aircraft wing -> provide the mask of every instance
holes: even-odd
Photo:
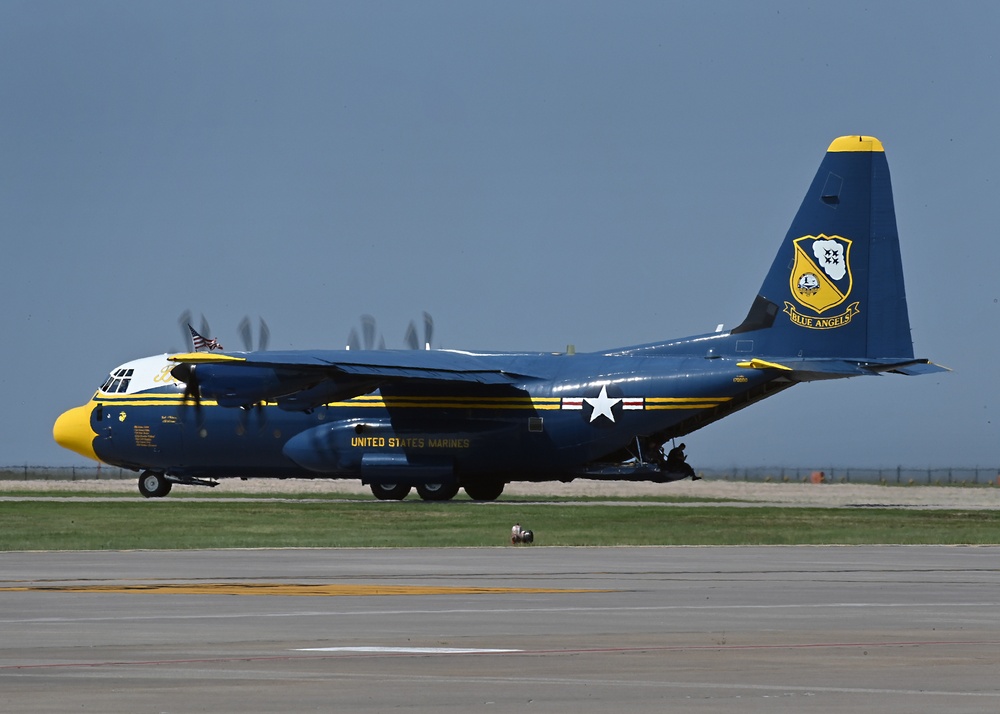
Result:
[[[541,378],[541,376],[511,372],[500,368],[499,363],[471,353],[439,350],[429,351],[348,351],[259,352],[228,354],[197,352],[173,355],[167,359],[180,364],[172,372],[175,377],[197,389],[199,396],[215,399],[222,406],[241,406],[262,401],[276,401],[283,409],[306,410],[322,404],[365,394],[388,385],[423,381],[456,382],[490,385],[513,385]]]

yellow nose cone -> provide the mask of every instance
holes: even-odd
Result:
[[[85,405],[68,410],[58,417],[53,428],[53,435],[56,442],[61,446],[94,460],[99,461],[93,446],[93,442],[97,434],[93,431],[90,420],[93,407],[89,405]]]

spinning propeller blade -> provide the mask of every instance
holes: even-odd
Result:
[[[189,329],[189,326],[192,320],[192,316],[190,310],[186,310],[181,313],[178,319],[178,324],[182,334],[182,342],[186,347],[187,351],[193,351],[194,349],[192,336]]]
[[[411,320],[409,324],[404,337],[404,341],[407,347],[412,350],[423,349],[428,350],[431,348],[433,333],[433,319],[427,311],[423,312],[424,332],[424,339],[422,345],[419,341],[415,322]]]
[[[240,322],[238,326],[238,331],[246,352],[254,351],[254,347],[251,323],[249,317],[245,316]],[[269,339],[270,331],[264,319],[259,317],[258,336],[256,350],[261,351],[266,350]]]
[[[361,322],[363,342],[363,349],[370,350],[374,349],[376,332],[376,322],[374,317],[368,313],[361,316]]]

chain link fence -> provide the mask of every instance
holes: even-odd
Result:
[[[50,467],[25,465],[0,467],[0,481],[34,481],[38,480],[71,481],[116,480],[133,480],[137,478],[137,472],[110,466],[78,467]]]
[[[707,479],[736,481],[789,483],[793,482],[814,483],[849,483],[895,485],[1000,485],[1000,472],[997,468],[971,467],[926,468],[922,469],[906,467],[878,468],[838,467],[814,468],[760,467],[735,467],[727,469],[700,469],[698,473]]]

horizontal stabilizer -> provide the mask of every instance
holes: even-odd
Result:
[[[886,370],[890,372],[910,376],[916,376],[920,375],[952,371],[951,369],[926,360],[918,360],[914,362],[898,365]]]
[[[911,376],[950,371],[948,368],[937,365],[923,359],[884,361],[873,360],[819,359],[784,361],[780,364],[759,359],[738,363],[738,367],[762,370],[771,369],[790,373],[786,375],[791,380],[801,382],[879,374],[887,372]]]

